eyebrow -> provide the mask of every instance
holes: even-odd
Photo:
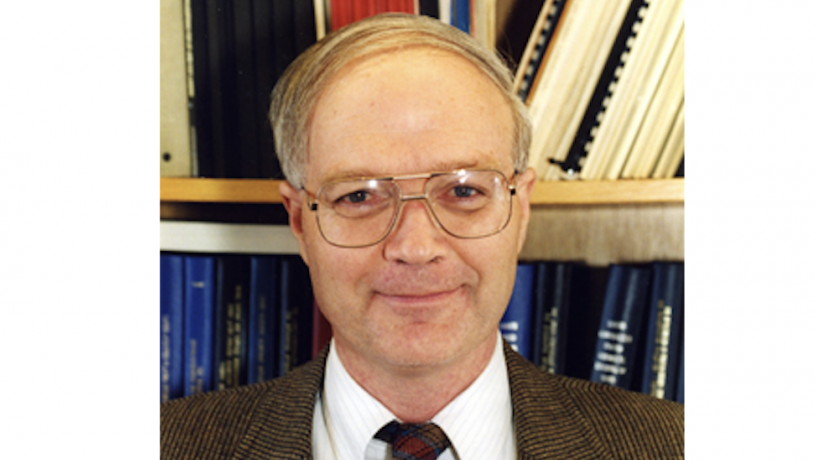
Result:
[[[324,178],[323,183],[332,182],[342,180],[380,178],[384,178],[405,175],[405,172],[390,172],[376,171],[366,168],[359,168],[345,171],[339,174]],[[441,161],[433,163],[428,170],[417,172],[420,174],[426,173],[445,172],[454,171],[464,169],[499,169],[501,165],[495,164],[485,164],[479,165],[479,160],[465,162],[447,162]]]

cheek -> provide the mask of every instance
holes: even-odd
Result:
[[[498,309],[503,313],[513,289],[517,260],[515,239],[507,237],[518,233],[508,233],[509,228],[495,237],[478,240],[462,240],[466,246],[460,252],[465,263],[478,273],[479,285],[476,294],[478,303],[491,310]]]
[[[310,268],[314,292],[318,304],[329,319],[341,320],[335,312],[342,312],[344,317],[353,316],[357,310],[356,306],[364,304],[363,292],[360,292],[361,282],[373,266],[360,248],[353,251],[332,247],[323,242],[318,242],[309,248],[310,258],[313,262]]]

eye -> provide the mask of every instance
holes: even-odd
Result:
[[[452,195],[457,198],[468,198],[472,197],[480,192],[474,188],[469,186],[464,185],[454,186],[451,191]]]
[[[371,198],[371,192],[364,190],[360,190],[348,194],[340,198],[338,201],[344,201],[353,204],[358,204],[363,203]]]
[[[390,207],[392,203],[392,196],[385,190],[381,188],[361,187],[349,187],[344,190],[335,190],[336,194],[330,201],[332,209],[341,216],[357,218],[373,216]]]

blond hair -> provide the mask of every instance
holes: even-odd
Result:
[[[526,169],[531,133],[530,121],[525,106],[513,92],[511,72],[497,54],[487,49],[470,36],[433,18],[407,14],[382,14],[365,19],[333,32],[301,54],[285,71],[273,89],[270,113],[276,151],[284,175],[294,187],[302,188],[305,177],[310,120],[319,97],[336,73],[353,61],[378,54],[413,47],[430,47],[450,52],[471,62],[500,89],[511,107],[515,132],[513,150],[515,170],[522,171]]]

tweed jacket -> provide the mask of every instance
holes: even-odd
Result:
[[[684,410],[682,405],[603,385],[543,372],[515,352],[505,343],[504,347],[509,377],[519,460],[550,459],[632,459],[655,460],[684,458]],[[312,423],[317,393],[322,385],[327,351],[326,347],[318,357],[284,377],[258,384],[169,401],[161,406],[161,458],[169,460],[196,459],[272,460],[277,459],[311,459]]]

